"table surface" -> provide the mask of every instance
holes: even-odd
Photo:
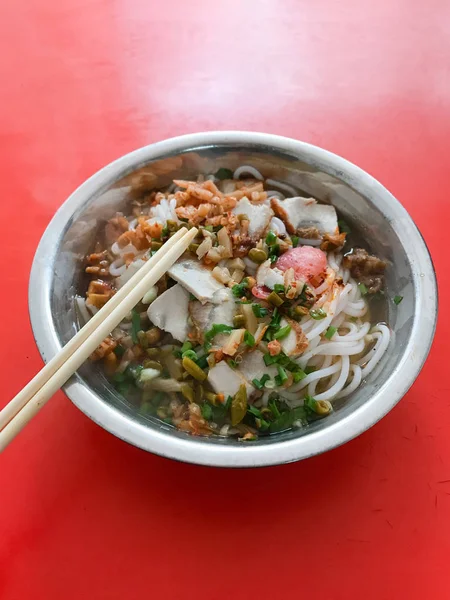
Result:
[[[0,357],[3,406],[42,365],[28,321],[27,286],[32,258],[41,235],[56,209],[83,180],[113,159],[137,147],[178,134],[215,129],[248,129],[286,135],[320,145],[360,165],[386,185],[411,213],[429,245],[437,269],[441,298],[440,322],[431,354],[418,380],[401,403],[375,427],[343,447],[300,463],[259,470],[216,470],[172,462],[127,445],[91,422],[59,392],[0,459],[0,597],[4,600],[138,599],[142,598],[207,599],[262,597],[332,599],[450,598],[448,559],[450,548],[450,408],[448,379],[440,376],[448,358],[449,315],[444,298],[450,290],[445,223],[450,217],[447,168],[450,149],[450,3],[446,0],[381,0],[189,0],[13,0],[2,0],[0,24],[0,186],[2,214]]]

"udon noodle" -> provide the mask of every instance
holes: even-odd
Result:
[[[81,320],[87,320],[109,299],[180,226],[197,226],[200,233],[190,248],[91,357],[101,362],[116,388],[143,412],[191,434],[234,436],[243,441],[301,426],[331,413],[334,401],[352,395],[380,362],[391,340],[387,324],[370,322],[370,299],[383,293],[384,262],[364,249],[351,246],[347,239],[348,227],[338,219],[334,208],[303,196],[290,184],[266,178],[253,166],[243,165],[233,172],[221,168],[215,175],[200,176],[194,181],[175,180],[167,189],[144,194],[133,202],[129,216],[119,213],[105,226],[105,233],[94,252],[87,257],[86,272],[90,279],[85,298],[76,298]]]

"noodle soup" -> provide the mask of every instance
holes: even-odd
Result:
[[[86,257],[86,273],[89,279],[85,296],[75,299],[82,319],[87,321],[181,225],[200,229],[196,241],[90,357],[102,365],[115,387],[142,412],[195,435],[231,436],[244,441],[302,426],[331,414],[335,401],[344,401],[376,367],[389,345],[390,331],[380,313],[383,291],[385,263],[351,240],[348,226],[339,220],[334,207],[300,196],[298,190],[283,182],[265,178],[253,167],[245,164],[233,172],[223,169],[207,176],[199,175],[196,181],[175,180],[167,189],[149,193],[131,202],[129,215],[118,214],[108,222],[95,251]]]

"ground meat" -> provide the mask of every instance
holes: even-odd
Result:
[[[369,294],[374,294],[381,290],[384,284],[384,280],[383,276],[371,275],[373,276],[364,276],[359,279],[360,283],[363,283],[366,287]]]
[[[300,238],[307,239],[320,239],[320,234],[319,230],[315,227],[304,227],[306,228],[301,228],[297,229],[296,233]]]
[[[341,249],[345,245],[346,233],[340,233],[332,235],[325,233],[323,237],[323,240],[320,246],[320,249],[327,252]]]
[[[351,253],[344,256],[343,266],[349,269],[352,276],[367,287],[368,293],[373,294],[380,290],[383,285],[383,277],[386,266],[386,262],[373,255],[369,255],[367,251],[361,248],[355,248]]]

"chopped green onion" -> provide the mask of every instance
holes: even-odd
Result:
[[[273,339],[275,339],[276,340],[286,338],[284,337],[288,336],[291,331],[291,326],[289,325],[285,326],[280,329],[275,333],[274,332]]]
[[[231,288],[232,290],[233,295],[238,298],[242,297],[245,293],[248,286],[246,284],[242,283],[240,284],[236,284]]]
[[[257,417],[261,417],[262,415],[261,411],[255,407],[251,405],[249,407],[248,405],[247,412],[248,412]]]
[[[275,284],[274,287],[274,292],[284,294],[285,292],[285,290],[284,285],[280,284]]]
[[[217,179],[222,180],[229,179],[233,179],[233,173],[231,170],[224,168],[219,168],[217,172],[214,175]]]
[[[266,316],[268,313],[268,309],[261,307],[261,305],[257,303],[253,303],[252,305],[252,309],[255,316],[259,318]]]
[[[266,237],[266,244],[269,246],[271,246],[275,244],[277,240],[277,236],[273,231],[269,231]]]
[[[351,233],[351,229],[350,228],[346,222],[342,220],[338,220],[338,225],[341,232],[349,234]]]
[[[295,235],[292,235],[291,238],[292,244],[294,248],[298,246],[299,241],[299,237]]]
[[[288,376],[286,370],[281,366],[277,366],[278,374],[275,378],[275,382],[278,386],[282,385],[286,380],[287,382]]]
[[[141,329],[141,323],[140,314],[133,308],[131,312],[132,312],[132,325],[131,334],[132,340],[134,344],[138,344],[139,342],[138,333]]]
[[[297,383],[303,379],[307,376],[306,372],[302,371],[303,370],[300,370],[293,372],[293,379],[294,383]]]
[[[205,369],[209,366],[207,361],[207,357],[205,356],[202,357],[197,359],[197,364],[201,369]]]
[[[317,369],[316,367],[312,366],[306,366],[304,370],[305,374],[307,375],[316,371]]]
[[[185,341],[182,346],[181,349],[181,353],[183,353],[187,351],[187,350],[191,350],[193,347],[192,343],[189,341]]]
[[[311,309],[310,311],[310,315],[313,319],[318,320],[320,320],[326,317],[327,315],[327,313],[321,308],[317,309]]]
[[[367,294],[368,292],[368,290],[365,284],[361,282],[357,284],[360,291],[363,296]]]
[[[262,389],[264,386],[266,382],[270,380],[270,376],[268,374],[264,374],[261,378],[260,380],[254,379],[252,382],[255,387],[257,387],[257,389]]]
[[[325,338],[326,338],[329,340],[331,340],[337,330],[337,328],[333,326],[330,326],[327,330],[325,334]]]
[[[236,369],[238,365],[238,363],[233,359],[229,359],[227,362],[227,363],[232,369]]]
[[[201,409],[202,415],[204,419],[209,420],[211,419],[212,415],[212,410],[211,406],[207,403],[204,403]]]
[[[259,380],[255,378],[255,379],[252,380],[252,384],[258,389],[261,390],[263,388],[263,384],[261,384],[260,380]]]
[[[269,246],[269,249],[268,256],[271,262],[274,263],[277,259],[279,254],[280,248],[278,244],[273,244],[275,245]]]
[[[330,413],[332,409],[331,403],[327,401],[323,400],[317,400],[312,397],[307,395],[304,399],[305,407],[316,414],[320,416],[324,416]]]
[[[393,300],[396,305],[398,305],[402,302],[403,298],[403,296],[396,295],[398,296],[395,296]]]
[[[277,356],[272,356],[268,353],[266,353],[265,355],[264,353],[263,359],[266,366],[269,366],[277,362]]]
[[[196,362],[198,358],[196,352],[192,350],[185,350],[187,351],[183,352],[181,357],[183,358],[187,357]]]
[[[244,334],[244,341],[247,346],[251,347],[255,346],[255,339],[253,335],[248,331],[246,330]]]

